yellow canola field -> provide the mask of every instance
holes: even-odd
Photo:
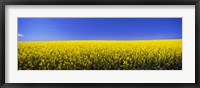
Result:
[[[129,41],[121,40],[117,41],[103,40],[84,40],[62,41],[48,41],[40,42],[42,41],[34,42],[18,42],[18,69],[21,70],[182,70],[182,39],[175,39],[173,40],[137,40]]]

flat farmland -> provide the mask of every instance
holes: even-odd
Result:
[[[182,70],[182,39],[173,39],[171,40],[129,40],[131,41],[125,40],[79,40],[67,41],[69,40],[63,41],[41,41],[29,42],[31,41],[23,42],[18,42],[18,69],[21,70]]]

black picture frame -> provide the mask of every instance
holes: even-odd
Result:
[[[200,44],[199,42],[200,32],[199,34],[200,26],[200,0],[0,0],[0,87],[3,88],[28,88],[26,87],[33,88],[77,88],[95,88],[93,87],[100,88],[100,87],[107,88],[113,87],[118,88],[150,88],[161,88],[159,87],[168,88],[200,88],[200,82],[199,78],[200,70],[200,58],[198,53],[200,49],[198,44]],[[54,83],[5,83],[5,75],[6,77],[5,70],[5,21],[5,5],[195,5],[195,55],[195,83],[91,83]]]

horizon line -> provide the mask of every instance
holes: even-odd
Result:
[[[182,38],[179,38],[175,39],[139,39],[129,40],[131,39],[123,40],[82,40],[84,39],[78,40],[79,39],[75,40],[44,40],[45,41],[136,41],[149,40],[182,40]],[[20,42],[43,42],[43,40],[33,40],[34,41],[17,41]]]

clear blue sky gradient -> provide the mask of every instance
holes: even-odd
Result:
[[[21,34],[24,36],[18,36],[18,41],[42,41],[61,40],[144,40],[165,39],[182,39],[182,18],[18,18],[18,35]]]

